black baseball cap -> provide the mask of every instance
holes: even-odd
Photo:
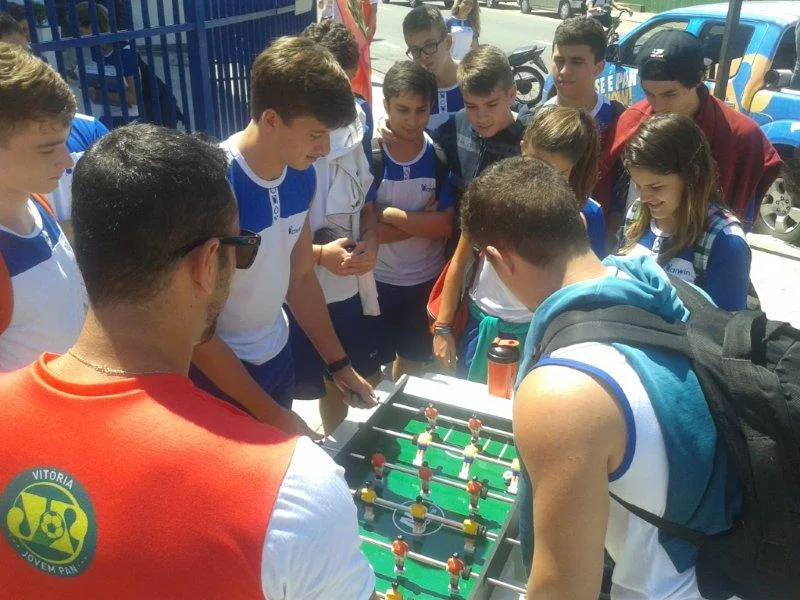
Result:
[[[636,60],[640,80],[669,81],[678,81],[689,87],[699,83],[698,75],[704,71],[704,64],[702,47],[699,39],[690,33],[675,29],[667,29],[655,33],[646,40],[637,53]]]

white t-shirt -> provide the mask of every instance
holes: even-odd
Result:
[[[402,162],[393,158],[386,147],[382,148],[384,176],[377,191],[377,202],[411,212],[420,212],[436,195],[437,189],[435,149],[429,136],[425,133],[425,142],[419,154],[410,161]],[[376,281],[399,286],[410,286],[425,283],[438,276],[445,262],[445,238],[425,238],[416,236],[408,239],[380,245],[374,271]],[[438,211],[445,211],[454,205],[454,196],[448,178],[443,178],[438,200]]]
[[[308,600],[329,599],[368,600],[375,588],[375,577],[371,566],[360,550],[361,543],[358,532],[357,510],[345,480],[343,468],[335,463],[325,452],[306,437],[300,437],[275,502],[265,540],[262,561],[262,589],[267,600]]]
[[[462,60],[470,50],[475,36],[475,32],[469,21],[450,17],[447,21],[453,42],[451,49],[451,55],[453,59],[458,61]]]
[[[248,269],[234,271],[229,298],[219,318],[217,332],[241,360],[260,365],[274,357],[284,348],[289,335],[288,319],[282,308],[289,287],[291,254],[303,228],[316,187],[316,177],[313,167],[300,171],[287,167],[276,180],[268,181],[260,178],[251,170],[238,148],[236,134],[220,145],[228,154],[230,163],[228,177],[238,202],[240,227],[261,234],[262,241],[254,264]]]
[[[19,235],[0,225],[0,252],[10,274],[14,302],[12,316],[9,326],[0,336],[0,371],[7,372],[21,368],[33,362],[44,352],[63,353],[71,347],[77,339],[85,319],[87,304],[83,282],[71,246],[56,222],[39,204],[29,199],[27,208],[34,220],[34,229],[29,235]]]
[[[525,323],[531,320],[532,314],[503,283],[490,263],[482,258],[478,267],[479,270],[469,294],[473,302],[486,314],[497,317],[508,323]]]

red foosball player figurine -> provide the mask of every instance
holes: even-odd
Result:
[[[377,495],[371,482],[367,482],[365,486],[361,491],[361,499],[364,503],[364,517],[367,522],[371,523],[375,521],[374,504]]]
[[[429,466],[427,461],[424,461],[418,470],[418,476],[420,480],[422,494],[429,495],[430,491],[430,482],[433,476],[433,470]]]
[[[386,591],[384,595],[386,600],[404,600],[404,596],[399,590],[399,581],[393,581],[390,589]]]
[[[508,493],[516,495],[518,492],[518,488],[520,472],[520,464],[519,459],[515,457],[511,463],[511,478],[510,483],[508,489]]]
[[[404,539],[404,535],[398,535],[392,543],[392,551],[395,557],[395,571],[401,574],[404,570],[404,565],[407,554],[409,550],[409,544]]]
[[[466,484],[466,489],[470,497],[470,505],[472,509],[477,509],[479,499],[483,490],[483,486],[476,475]]]
[[[384,470],[385,468],[386,458],[380,449],[376,449],[371,458],[371,462],[375,476],[376,481],[375,483],[376,487],[382,487]]]
[[[429,404],[424,410],[424,414],[428,422],[429,428],[435,428],[437,425],[438,411],[433,404]]]
[[[472,415],[468,422],[468,427],[470,431],[473,438],[479,437],[482,426],[482,422],[476,415]]]
[[[459,580],[465,566],[463,561],[459,557],[459,553],[455,553],[447,560],[447,570],[450,575],[450,592],[458,592],[459,588]]]
[[[422,500],[422,496],[417,496],[414,503],[411,504],[410,511],[413,521],[413,527],[412,529],[415,536],[420,536],[424,533],[426,516],[427,516],[427,509]]]
[[[417,436],[417,451],[414,459],[412,462],[413,465],[418,467],[422,465],[425,453],[427,450],[428,446],[432,440],[432,428],[428,428]]]

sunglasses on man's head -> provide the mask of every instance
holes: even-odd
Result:
[[[205,243],[210,239],[217,239],[221,245],[229,245],[234,246],[237,269],[247,269],[251,267],[255,260],[261,243],[261,235],[242,228],[239,236],[213,236],[185,247],[178,252],[178,256],[184,256]]]

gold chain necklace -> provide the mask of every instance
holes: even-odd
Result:
[[[117,369],[94,363],[80,356],[71,349],[66,352],[81,363],[104,375],[122,377],[143,376],[167,374],[171,374],[171,371],[143,371],[139,372],[135,371],[129,371],[121,369]]]

